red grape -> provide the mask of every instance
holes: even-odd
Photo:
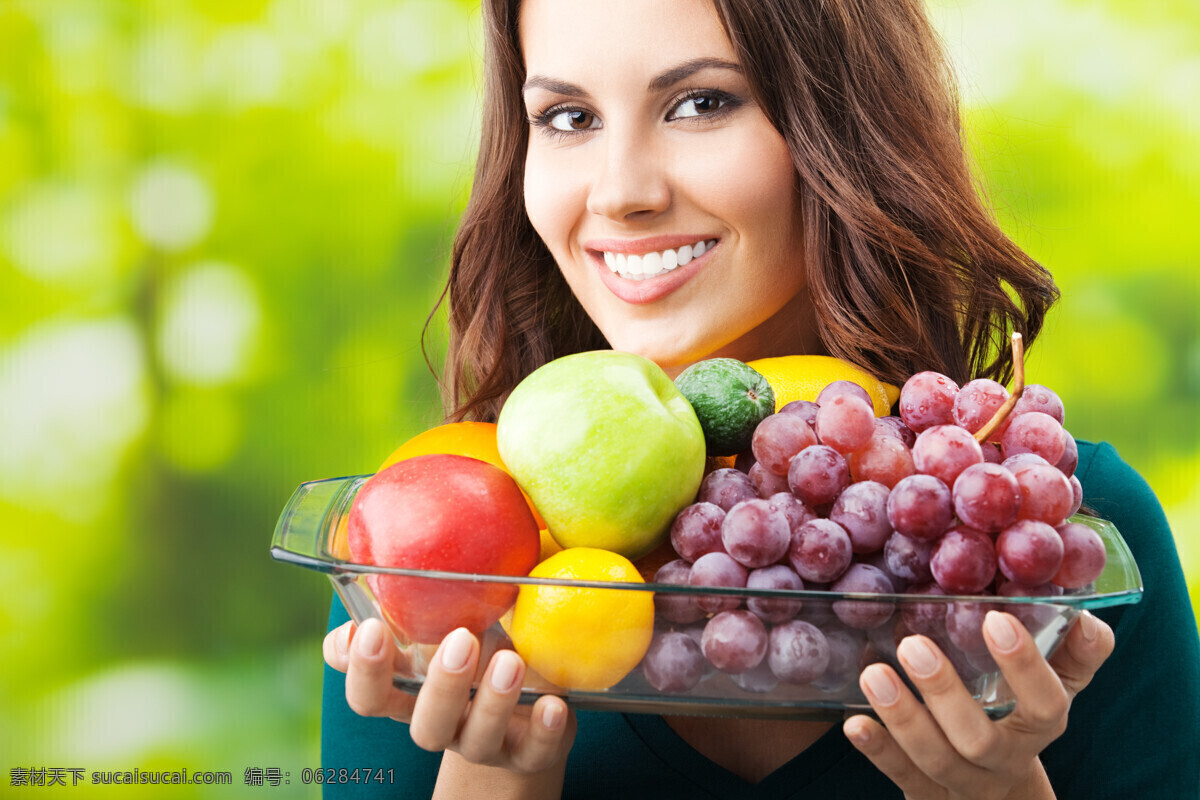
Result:
[[[696,604],[695,597],[690,594],[670,592],[655,592],[654,601],[657,616],[669,622],[683,624],[694,622],[705,617],[706,613]],[[683,559],[676,559],[666,563],[657,570],[654,577],[654,583],[669,585],[690,585],[691,572],[692,568],[690,563]]]
[[[780,492],[791,492],[786,475],[778,475],[766,469],[762,464],[756,462],[749,468],[748,476],[755,487],[759,497],[769,497]]]
[[[1081,523],[1068,523],[1056,528],[1063,543],[1063,558],[1061,567],[1052,579],[1053,583],[1067,589],[1079,589],[1095,581],[1103,571],[1106,564],[1106,551],[1101,537],[1091,528]]]
[[[1047,465],[1030,464],[1019,468],[1015,473],[1015,479],[1019,486],[1021,501],[1019,515],[1020,519],[1033,519],[1055,526],[1060,524],[1069,516],[1074,497],[1069,479],[1058,468]]]
[[[829,664],[831,654],[829,644],[823,632],[815,626],[802,620],[792,620],[775,626],[770,631],[766,658],[772,672],[783,681],[795,684],[804,684],[812,682],[824,674]]]
[[[762,589],[800,591],[805,588],[803,581],[791,567],[783,564],[776,564],[751,571],[746,582],[747,589]],[[802,599],[790,597],[770,597],[748,596],[746,602],[747,608],[767,623],[777,623],[786,621],[796,616],[802,608]]]
[[[712,587],[729,587],[744,588],[748,577],[747,570],[725,552],[712,552],[702,556],[693,563],[689,581],[691,586]],[[741,597],[729,594],[707,594],[695,596],[695,603],[706,612],[713,613],[737,608],[741,603]]]
[[[753,613],[743,610],[731,610],[718,613],[710,619],[704,630],[702,638],[702,649],[705,656],[717,669],[732,674],[750,670],[762,661],[768,647],[768,635],[764,623]]]
[[[1038,412],[1045,413],[1052,417],[1061,425],[1065,422],[1064,406],[1062,401],[1054,391],[1040,384],[1027,384],[1013,409],[1011,416],[1015,417],[1030,412]]]
[[[1066,447],[1065,432],[1060,423],[1047,414],[1035,410],[1013,417],[1002,439],[1002,450],[1006,458],[1022,453],[1035,453],[1051,464],[1055,464],[1063,457]]]
[[[932,540],[942,535],[950,526],[953,520],[952,493],[948,486],[941,480],[931,475],[915,474],[898,482],[889,495],[887,505],[888,519],[893,528],[904,535],[921,540]]]
[[[1054,528],[1043,522],[1032,520],[1020,520],[1001,532],[995,543],[999,569],[1009,580],[1029,586],[1037,586],[1050,581],[1057,573],[1063,561],[1064,547],[1062,539]]]
[[[839,394],[820,404],[817,414],[815,430],[820,442],[842,453],[847,454],[866,445],[875,430],[872,405],[853,394]]]
[[[686,632],[666,631],[655,636],[642,661],[643,672],[647,682],[659,692],[674,693],[686,692],[700,683],[705,671],[705,658],[701,648]]]
[[[797,415],[775,413],[762,420],[755,429],[752,438],[752,451],[756,461],[769,471],[777,475],[788,475],[788,463],[800,450],[817,443],[817,437],[812,427]]]
[[[788,562],[804,580],[827,584],[839,577],[850,565],[853,557],[851,540],[848,534],[842,527],[827,519],[817,518],[805,522],[793,536],[787,554]]]
[[[801,501],[789,492],[785,490],[772,495],[767,499],[771,506],[783,513],[789,524],[792,535],[806,521],[817,518],[816,514]]]
[[[974,528],[988,532],[998,532],[1016,520],[1022,501],[1021,487],[1012,473],[1000,465],[983,462],[971,465],[962,471],[954,483],[952,491],[955,513],[962,522]]]
[[[1064,429],[1064,454],[1055,465],[1066,477],[1072,477],[1078,464],[1078,452],[1077,443],[1074,437]]]
[[[710,502],[728,512],[735,504],[744,500],[758,497],[757,488],[748,475],[734,468],[720,468],[711,472],[702,479],[697,498],[699,502]]]
[[[837,451],[826,445],[814,444],[800,451],[793,459],[787,472],[790,489],[797,497],[811,507],[815,507],[832,503],[846,486],[850,484],[848,465],[844,457]]]
[[[935,580],[948,594],[967,595],[980,593],[991,584],[995,577],[997,562],[995,547],[988,534],[965,525],[958,525],[945,533],[935,544],[930,563],[931,570]]]
[[[914,464],[918,472],[935,476],[951,487],[960,472],[972,464],[984,462],[980,445],[966,429],[953,425],[939,425],[923,430],[918,436],[912,451]]]
[[[795,400],[786,404],[780,408],[778,413],[785,413],[797,415],[811,426],[815,425],[816,416],[819,406],[816,402],[804,400]]]
[[[669,535],[671,545],[677,554],[692,563],[707,553],[725,551],[721,536],[721,526],[727,512],[711,502],[697,502],[686,507],[679,512],[672,524]]]
[[[791,540],[791,526],[783,511],[766,500],[755,497],[738,503],[727,512],[721,526],[721,535],[725,551],[739,563],[748,568],[763,567],[776,562],[786,554]]]
[[[915,468],[910,450],[898,436],[879,433],[876,427],[876,432],[865,446],[850,454],[847,461],[853,481],[875,481],[889,488],[893,487],[902,479],[915,473]]]
[[[893,602],[874,601],[838,600],[832,604],[835,615],[849,627],[864,630],[878,627],[889,621],[896,607]],[[831,585],[830,590],[839,593],[856,593],[889,594],[893,588],[890,581],[880,569],[867,564],[856,563],[851,565],[841,577]]]
[[[871,481],[861,481],[847,486],[836,499],[829,515],[829,519],[844,528],[849,535],[854,553],[869,553],[881,549],[893,530],[887,518],[887,504],[889,489],[882,484]]]
[[[932,426],[954,424],[953,408],[954,400],[959,388],[955,382],[945,375],[930,371],[923,371],[915,374],[908,379],[901,390],[899,401],[900,416],[905,424],[917,434]]]
[[[945,622],[948,603],[936,602],[909,602],[901,605],[901,617],[912,632],[933,637],[941,636],[945,630]],[[910,595],[926,595],[943,596],[947,593],[933,580],[924,583],[911,585],[904,593]]]
[[[854,382],[846,380],[835,380],[824,387],[818,394],[815,402],[819,407],[823,407],[837,397],[847,395],[859,398],[869,407],[873,407],[873,402],[868,392],[861,386]]]
[[[916,433],[904,423],[900,417],[891,415],[877,418],[875,424],[876,435],[885,434],[899,439],[910,450],[916,439]]]
[[[996,412],[1009,397],[1009,393],[1003,385],[991,379],[977,379],[969,382],[962,387],[954,398],[953,413],[955,423],[974,434],[993,418]],[[994,431],[988,441],[998,441],[1004,427],[1003,423],[1000,428]]]
[[[893,532],[885,544],[884,557],[888,572],[910,583],[925,583],[932,579],[930,562],[934,542],[915,539],[898,532]]]

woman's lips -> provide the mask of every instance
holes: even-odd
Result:
[[[673,237],[674,241],[666,239],[641,241],[636,243],[589,243],[587,252],[606,287],[621,300],[633,304],[651,303],[675,291],[707,264],[711,251],[719,245],[719,239],[693,239],[687,244],[676,244],[678,237]]]

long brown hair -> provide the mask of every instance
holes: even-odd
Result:
[[[1014,329],[1031,345],[1058,293],[1050,274],[1000,231],[978,193],[961,137],[956,86],[920,0],[713,0],[761,108],[788,143],[802,189],[808,277],[819,334],[827,350],[899,386],[915,371],[936,369],[961,382],[977,376],[1007,381],[1013,372],[1007,340]],[[575,298],[523,210],[523,172],[528,132],[521,91],[525,76],[518,31],[519,0],[484,0],[485,78],[482,134],[472,193],[454,244],[450,274],[440,302],[448,303],[450,336],[443,384],[448,418],[494,420],[507,394],[529,371],[561,355],[608,345]]]

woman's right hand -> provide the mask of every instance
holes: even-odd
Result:
[[[511,772],[530,775],[562,768],[575,736],[575,717],[560,697],[549,695],[540,697],[533,705],[517,705],[526,665],[517,653],[502,648],[492,655],[472,700],[470,693],[480,658],[480,643],[467,629],[459,628],[447,635],[430,661],[424,682],[416,698],[394,686],[392,680],[399,652],[380,619],[369,619],[358,627],[351,621],[327,633],[323,646],[324,659],[331,667],[346,673],[346,699],[351,709],[363,716],[385,716],[409,724],[411,737],[418,746],[429,751],[451,750],[470,763],[503,768]]]

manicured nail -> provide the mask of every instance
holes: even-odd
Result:
[[[862,678],[870,692],[878,701],[881,705],[888,706],[896,702],[899,696],[899,690],[891,676],[882,667],[870,666],[862,674]]]
[[[1085,640],[1090,643],[1095,641],[1099,632],[1099,627],[1096,620],[1090,612],[1084,611],[1081,615],[1080,622],[1081,632]]]
[[[380,655],[383,649],[384,641],[384,632],[382,622],[375,618],[369,618],[359,626],[354,639],[354,645],[360,655],[370,658]]]
[[[345,656],[349,653],[350,635],[350,625],[343,625],[338,631],[334,638],[335,648],[339,655]]]
[[[490,683],[495,690],[505,692],[513,688],[516,682],[519,665],[519,659],[511,652],[503,651],[499,652],[493,662]]]
[[[847,737],[855,746],[860,747],[866,746],[870,741],[871,737],[869,729],[859,720],[851,720],[845,727],[845,733]]]
[[[553,731],[562,725],[565,718],[562,707],[558,703],[547,704],[542,713],[542,722],[545,728]]]
[[[909,636],[900,643],[898,650],[906,663],[908,672],[912,675],[919,677],[929,677],[938,669],[938,660],[937,656],[921,637]]]
[[[996,611],[989,611],[985,617],[984,625],[989,636],[1001,652],[1010,652],[1018,646],[1018,633],[1014,626],[1011,618]]]
[[[443,668],[450,672],[458,672],[465,668],[470,657],[472,648],[472,635],[464,628],[458,628],[451,633],[443,643],[441,659]]]

